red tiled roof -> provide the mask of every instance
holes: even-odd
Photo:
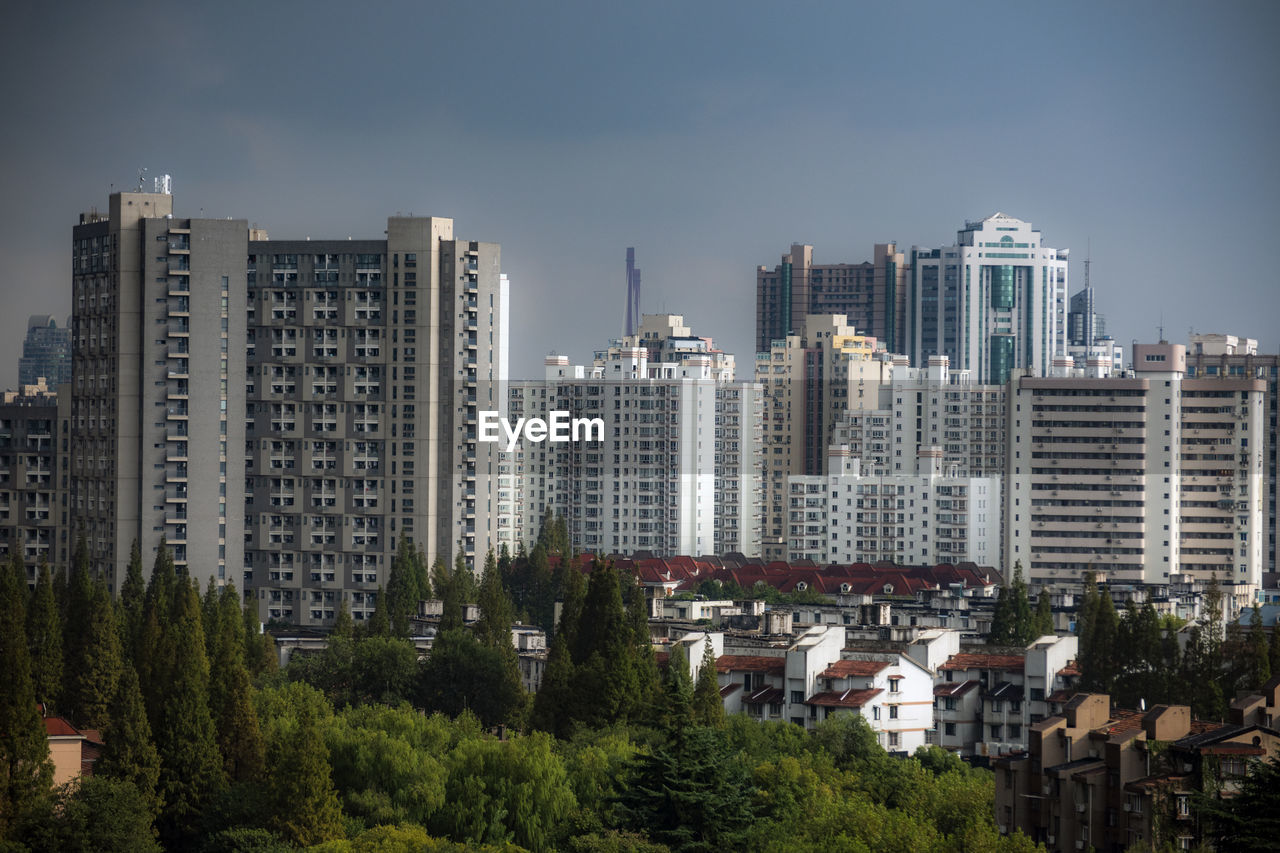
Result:
[[[829,665],[827,669],[820,673],[819,678],[872,677],[891,665],[885,661],[838,660]]]
[[[983,669],[1022,672],[1025,667],[1025,657],[1020,655],[975,653],[960,653],[951,656],[947,661],[938,668],[943,671],[953,670]]]
[[[1057,672],[1057,675],[1063,677],[1070,677],[1079,676],[1081,672],[1077,664],[1073,661],[1065,666]]]
[[[58,717],[44,717],[44,723],[47,736],[51,737],[60,736],[79,736],[81,733],[69,724],[65,719]]]
[[[735,682],[724,686],[719,689],[720,697],[725,698],[731,695],[742,687],[742,685]]]
[[[855,690],[824,692],[813,695],[806,700],[806,704],[829,707],[854,708],[860,708],[877,695],[884,692],[880,689]]]
[[[785,671],[785,658],[781,657],[751,656],[743,655],[721,655],[716,661],[716,669],[717,673],[738,672],[760,672],[773,675],[783,675]]]

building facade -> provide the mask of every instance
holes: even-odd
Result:
[[[644,550],[661,556],[760,551],[760,391],[752,382],[734,382],[732,357],[715,349],[710,339],[693,336],[678,315],[645,315],[639,332],[597,353],[592,365],[570,365],[567,356],[548,356],[545,381],[512,381],[509,386],[508,420],[548,418],[557,410],[586,421],[600,420],[600,440],[534,441],[524,436],[504,455],[502,475],[510,486],[510,523],[501,525],[509,549],[534,540],[547,510],[565,515],[573,544],[586,551],[626,555]]]
[[[1235,379],[1250,378],[1266,383],[1264,474],[1266,485],[1266,540],[1264,544],[1265,572],[1277,573],[1277,484],[1280,480],[1280,456],[1278,446],[1277,424],[1280,418],[1280,354],[1259,354],[1257,340],[1222,334],[1192,334],[1187,353],[1187,377],[1198,379]]]
[[[1004,384],[1016,368],[1026,369],[1033,375],[1045,375],[1055,356],[1063,354],[1066,343],[1066,298],[1068,279],[1068,250],[1044,247],[1039,231],[1023,221],[998,212],[983,220],[966,223],[953,246],[935,249],[912,248],[905,349],[914,364],[923,364],[931,355],[947,355],[953,368],[971,370],[980,383]]]
[[[498,244],[455,239],[452,219],[398,216],[387,219],[385,240],[271,240],[259,232],[248,245],[247,425],[244,445],[244,585],[258,600],[261,618],[318,626],[331,624],[344,597],[356,621],[371,616],[401,536],[408,537],[432,559],[461,553],[476,568],[490,547],[497,548],[498,459],[492,446],[477,441],[478,411],[502,408],[507,355],[505,331],[508,291]]]
[[[857,264],[813,264],[813,246],[795,243],[775,268],[758,267],[756,286],[757,302],[756,353],[768,352],[774,341],[801,333],[803,320],[810,315],[839,314],[864,334],[877,338],[892,352],[902,351],[905,322],[907,270],[905,255],[892,243],[874,245],[874,261]]]
[[[768,560],[785,558],[787,531],[786,501],[787,477],[794,475],[821,475],[826,471],[827,454],[835,432],[849,412],[876,407],[892,368],[878,348],[877,340],[853,328],[843,315],[809,315],[801,323],[799,333],[772,341],[767,351],[756,353],[755,377],[764,395],[764,421],[762,471],[764,514],[762,522],[762,556]]]
[[[917,471],[911,475],[862,474],[859,460],[847,446],[832,447],[827,475],[790,476],[788,504],[788,560],[811,560],[819,564],[888,561],[903,565],[937,562],[973,562],[979,565],[997,565],[1001,548],[1001,494],[999,477],[969,477],[958,474],[958,465],[944,471],[941,448],[926,449],[920,454]]]
[[[108,213],[83,213],[72,237],[73,343],[69,446],[69,537],[85,537],[91,569],[117,588],[135,539],[146,556],[167,541],[177,565],[199,579],[236,579],[243,563],[245,391],[247,222],[243,220],[184,219],[173,216],[172,196],[166,193],[121,192],[110,195]]]
[[[68,566],[66,443],[68,439],[70,400],[69,395],[57,396],[40,383],[14,392],[5,392],[0,400],[0,560],[19,553],[25,566],[28,583],[34,584],[40,563],[46,559],[52,567]]]
[[[1204,580],[1214,575],[1240,597],[1260,588],[1263,562],[1265,488],[1263,476],[1264,380],[1249,378],[1192,379],[1186,376],[1185,346],[1164,344],[1135,346],[1133,375],[1108,378],[1074,377],[1054,378],[1016,377],[1010,387],[1006,506],[1007,562],[1021,561],[1032,582],[1075,585],[1087,570],[1121,583],[1167,584],[1181,574]]]

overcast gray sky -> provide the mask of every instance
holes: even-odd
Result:
[[[868,260],[875,242],[950,245],[963,221],[1003,211],[1039,226],[1047,245],[1072,248],[1072,290],[1080,286],[1087,242],[1108,328],[1120,341],[1153,340],[1162,316],[1167,338],[1184,342],[1189,329],[1251,335],[1273,352],[1280,343],[1280,286],[1273,251],[1280,228],[1280,49],[1280,3],[831,3],[547,2],[541,3],[26,3],[9,8],[1,35],[3,191],[0,195],[0,382],[11,386],[29,313],[70,313],[70,230],[81,210],[105,206],[109,191],[134,186],[139,167],[173,175],[179,216],[243,216],[278,237],[380,237],[389,213],[453,216],[459,237],[500,242],[513,296],[512,374],[541,376],[541,356],[553,348],[581,361],[621,330],[625,247],[635,245],[644,283],[644,311],[677,311],[749,366],[754,330],[754,268],[775,264],[793,241],[813,243],[818,263]]]

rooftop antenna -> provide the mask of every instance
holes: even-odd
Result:
[[[1089,289],[1091,285],[1090,280],[1091,252],[1091,238],[1087,238],[1087,243],[1086,258],[1084,262],[1084,274],[1085,278],[1084,283],[1084,288]]]
[[[146,167],[140,167],[138,174],[138,183],[136,192],[141,193],[143,190],[145,173],[148,171]]]
[[[1165,341],[1163,330],[1163,312],[1161,312],[1160,317],[1160,322],[1158,328],[1159,335],[1158,339],[1160,343],[1164,343]]]

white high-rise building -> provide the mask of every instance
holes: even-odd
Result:
[[[969,561],[982,565],[996,565],[1000,559],[1001,503],[1000,478],[961,476],[955,463],[944,468],[942,451],[935,447],[920,452],[916,473],[887,475],[861,472],[859,460],[847,446],[832,448],[826,476],[793,476],[789,478],[789,560],[811,559],[819,564],[890,561],[903,565]]]
[[[1066,342],[1066,299],[1068,280],[1068,250],[1043,246],[1040,232],[1024,221],[998,212],[983,220],[966,223],[953,246],[935,249],[913,248],[911,254],[911,277],[907,311],[907,350],[913,363],[923,364],[930,355],[946,355],[955,369],[971,370],[979,382],[1005,384],[1014,369],[1022,368],[1034,375],[1046,375],[1054,357],[1064,353]]]
[[[1166,584],[1182,575],[1206,581],[1213,574],[1241,600],[1261,583],[1266,535],[1264,508],[1265,381],[1254,377],[1187,378],[1185,346],[1162,343],[1134,346],[1134,373],[1120,378],[1016,376],[1010,390],[1006,507],[1007,562],[1021,561],[1030,579],[1042,583],[1072,585],[1089,569],[1115,581]]]
[[[691,336],[678,315],[646,315],[639,332],[597,353],[592,366],[570,365],[567,356],[548,356],[545,381],[511,381],[507,419],[549,418],[553,411],[564,411],[575,419],[600,419],[603,431],[599,440],[533,441],[525,434],[503,460],[502,475],[510,477],[510,496],[502,505],[512,519],[499,525],[508,548],[535,539],[546,509],[566,515],[572,542],[585,551],[626,554],[647,550],[662,556],[759,551],[760,392],[756,384],[733,382],[732,357],[713,348],[710,339]]]

